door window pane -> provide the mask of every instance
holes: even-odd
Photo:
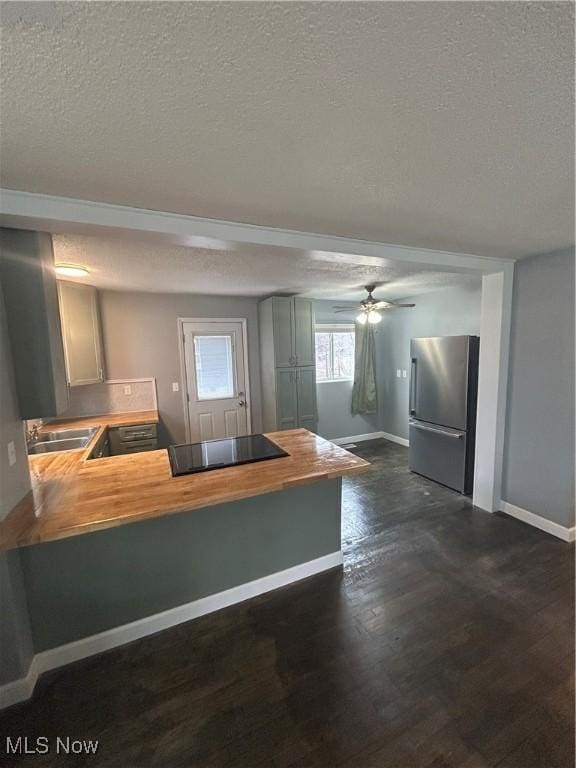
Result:
[[[206,336],[194,335],[194,343],[197,396],[199,400],[219,399],[235,397],[233,358],[232,351],[232,338],[228,335],[212,335]]]

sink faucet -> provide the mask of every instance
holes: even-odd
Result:
[[[26,431],[26,440],[28,445],[31,445],[37,442],[39,436],[38,432],[39,428],[36,422],[31,429]]]

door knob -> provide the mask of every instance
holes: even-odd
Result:
[[[241,400],[242,401],[239,401],[238,405],[244,407],[246,406],[246,402]]]

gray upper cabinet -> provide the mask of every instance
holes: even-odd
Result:
[[[294,303],[292,298],[286,297],[273,297],[269,300],[271,304],[274,342],[275,367],[291,367],[295,365],[294,358]]]
[[[293,336],[294,340],[294,354],[296,359],[294,364],[297,366],[315,366],[314,317],[312,301],[308,299],[294,298],[293,310],[294,324]]]
[[[68,399],[56,280],[51,236],[49,234],[24,230],[2,229],[0,233],[0,276],[4,297],[21,419],[42,418],[56,416],[65,411],[68,406]]]
[[[261,307],[268,304],[272,322],[275,359],[275,367],[311,366],[315,364],[314,337],[314,325],[313,304],[311,300],[294,297],[273,297],[262,302]]]
[[[100,330],[100,322],[97,290],[91,286],[63,281],[58,281],[58,288],[67,377],[70,387],[97,383],[104,381],[103,359]]]

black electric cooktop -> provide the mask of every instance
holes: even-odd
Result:
[[[190,444],[171,445],[168,449],[170,463],[173,476],[177,476],[277,458],[290,455],[262,434],[222,439]]]

